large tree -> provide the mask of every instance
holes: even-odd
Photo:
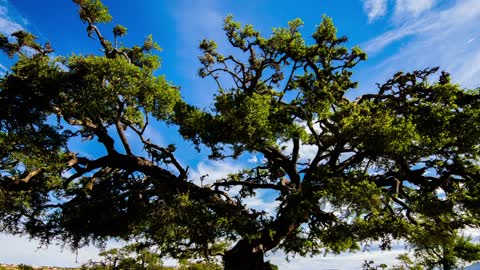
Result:
[[[225,18],[224,30],[232,47],[238,49],[234,55],[220,55],[213,41],[203,40],[200,45],[202,51],[200,76],[212,78],[219,85],[211,110],[201,110],[182,101],[178,88],[153,72],[160,66],[154,51],[160,47],[148,36],[142,45],[130,47],[118,46],[117,40],[127,33],[122,25],[113,26],[113,42],[101,33],[100,24],[112,20],[108,10],[99,0],[74,0],[90,37],[98,39],[104,55],[51,56],[51,44],[40,45],[33,35],[19,30],[10,37],[0,36],[0,48],[17,61],[0,83],[0,230],[11,233],[27,234],[46,243],[59,240],[75,248],[112,238],[139,239],[146,245],[155,245],[162,254],[178,258],[222,256],[225,269],[272,269],[272,265],[264,261],[265,252],[282,250],[289,254],[305,255],[359,249],[359,244],[374,241],[387,249],[393,239],[401,239],[422,250],[443,249],[437,264],[447,269],[454,266],[457,259],[478,260],[478,248],[459,240],[462,228],[479,227],[480,184],[479,179],[480,106],[478,90],[466,90],[450,82],[448,74],[443,73],[433,83],[427,80],[437,69],[398,73],[376,90],[352,100],[344,95],[358,84],[351,80],[351,68],[367,57],[358,47],[345,48],[346,37],[338,37],[331,20],[325,17],[308,42],[301,36],[301,20],[291,21],[288,27],[275,29],[269,38],[262,37],[251,25],[242,26],[230,17]],[[181,135],[217,160],[234,159],[243,154],[262,155],[261,162],[206,185],[198,185],[192,180],[187,167],[176,159],[175,145],[158,145],[144,134],[148,124],[159,120],[177,126]],[[275,197],[279,204],[273,213],[247,208],[244,200],[255,195],[259,189]],[[102,154],[88,156],[70,151],[72,141],[96,141]],[[136,151],[131,143],[141,144],[142,152]],[[306,148],[314,155],[302,156]]]

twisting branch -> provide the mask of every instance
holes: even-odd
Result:
[[[293,143],[292,158],[292,162],[295,163],[297,162],[299,157],[300,141],[299,137],[295,137],[292,139]]]
[[[300,184],[300,177],[296,177],[298,176],[297,167],[296,165],[299,158],[300,142],[300,138],[297,136],[292,139],[293,141],[292,160],[291,162],[293,163],[292,174],[296,176],[292,178],[291,179],[292,183],[296,185],[298,187]]]
[[[103,36],[97,26],[95,25],[94,24],[90,18],[87,18],[88,27],[87,28],[88,35],[92,38],[91,34],[93,33],[94,31],[99,40],[102,46],[105,50],[107,52],[108,52],[112,49],[110,45],[109,45],[107,41]]]
[[[300,177],[297,172],[296,165],[297,164],[293,162],[287,157],[278,149],[275,147],[271,146],[263,149],[258,149],[257,151],[261,152],[267,159],[281,168],[286,172],[293,184],[294,183],[300,183]]]
[[[126,137],[125,132],[124,134],[125,127],[118,119],[115,123],[116,128],[122,143],[125,149],[127,155],[132,155],[132,154],[131,148]]]
[[[88,119],[84,121],[83,121],[66,116],[64,116],[65,121],[71,125],[83,126],[93,131],[93,132],[98,138],[99,142],[103,144],[109,154],[113,154],[117,153],[117,152],[114,146],[114,142],[113,138],[109,135],[107,129],[102,125],[100,120],[95,123]]]
[[[406,216],[407,218],[411,223],[416,225],[419,224],[417,220],[414,219],[411,215],[412,209],[403,202],[394,196],[390,196],[390,197],[393,201],[399,205],[405,210],[406,210]]]
[[[34,177],[42,172],[47,168],[44,167],[40,167],[28,173],[22,178],[18,178],[15,180],[17,184],[21,182],[26,183],[27,183]]]
[[[297,67],[297,62],[296,60],[293,64],[293,66],[289,76],[285,84],[285,86],[279,99],[278,102],[282,102],[281,101],[285,95],[288,90],[290,89],[290,85],[296,70],[297,70],[298,66]]]
[[[150,148],[155,149],[159,151],[168,157],[170,162],[172,163],[179,172],[180,174],[179,178],[186,180],[187,178],[188,172],[188,168],[184,169],[175,157],[172,151],[153,143],[143,137],[143,130],[141,131],[137,129],[134,126],[130,125],[129,126],[139,137],[146,148]]]
[[[94,32],[98,38],[104,50],[106,56],[109,57],[115,56],[115,53],[123,55],[128,61],[131,64],[131,60],[125,51],[118,50],[116,47],[114,48],[110,45],[108,41],[104,38],[97,26],[94,24],[90,18],[87,18],[88,27],[87,28],[88,35],[91,39],[93,37],[91,36],[92,32]]]
[[[126,127],[121,123],[121,119],[122,113],[124,106],[124,102],[119,101],[119,106],[117,114],[117,118],[115,122],[115,124],[116,128],[127,155],[132,155],[132,151],[125,134],[124,131]]]

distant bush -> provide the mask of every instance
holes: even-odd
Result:
[[[21,264],[17,266],[17,269],[22,270],[34,270],[34,269],[33,267],[28,265]]]

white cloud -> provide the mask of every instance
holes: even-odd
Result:
[[[16,31],[18,31],[23,29],[23,27],[19,24],[7,17],[2,15],[0,15],[0,32],[4,34],[8,35]]]
[[[395,11],[396,16],[417,16],[422,13],[430,9],[435,5],[436,1],[437,0],[396,0]]]
[[[191,179],[194,183],[198,185],[202,184],[204,185],[213,183],[217,180],[224,178],[229,174],[237,172],[244,168],[238,162],[234,163],[226,161],[216,161],[218,162],[207,160],[209,161],[202,161],[198,163],[196,168],[191,171],[189,179]]]
[[[299,161],[304,162],[306,162],[313,159],[317,153],[318,149],[319,148],[315,145],[310,145],[304,144],[300,141],[299,156]],[[293,150],[293,144],[292,140],[287,141],[289,142],[282,143],[281,142],[280,147],[284,148],[282,152],[286,155],[291,155]]]
[[[21,18],[16,18],[19,16],[15,16],[15,18],[12,18],[9,13],[9,11],[7,5],[8,5],[7,1],[0,1],[0,33],[6,36],[8,36],[14,32],[25,29],[19,21],[26,21]],[[0,76],[3,77],[8,69],[4,66],[5,65],[0,64]]]
[[[248,163],[258,163],[258,159],[257,159],[256,155],[254,155],[246,161],[250,162]]]
[[[279,205],[279,201],[276,201],[274,198],[277,196],[268,196],[268,193],[273,191],[261,190],[257,190],[256,195],[257,196],[247,198],[242,202],[249,208],[254,209],[258,211],[264,211],[270,214],[270,215],[274,215],[276,211],[276,209]],[[271,199],[266,200],[267,197]]]
[[[219,161],[212,161],[208,160],[199,162],[196,168],[191,171],[189,179],[191,179],[196,185],[206,185],[214,183],[217,180],[227,177],[229,174],[238,172],[246,167],[239,162]],[[268,213],[273,214],[279,202],[275,200],[276,196],[273,191],[269,190],[258,189],[255,196],[246,198],[242,203],[247,205],[247,207],[260,211],[265,211]],[[230,196],[234,196],[238,194],[240,187],[236,186],[231,188],[227,191]],[[201,180],[202,176],[204,180]]]
[[[373,260],[376,265],[383,263],[390,265],[395,265],[395,258],[399,255],[406,252],[404,249],[394,249],[390,251],[375,251],[351,253],[343,253],[339,255],[333,255],[329,254],[325,256],[320,255],[312,257],[296,257],[290,260],[289,262],[285,260],[285,255],[281,252],[277,252],[270,257],[271,262],[279,266],[279,269],[292,270],[306,270],[329,269],[331,270],[336,269],[362,269],[362,265],[366,259],[368,261]]]
[[[465,228],[467,229],[463,229],[462,232],[465,236],[472,238],[472,240],[478,243],[480,242],[480,229],[476,228]]]
[[[431,9],[436,4],[437,0],[363,0],[363,9],[367,14],[369,23],[370,23],[382,17],[385,17],[389,11],[389,1],[394,7],[394,13],[393,20],[398,23],[399,22],[403,22],[403,20],[418,16],[422,13]]]
[[[23,30],[24,28],[23,26],[14,19],[10,17],[9,18],[8,10],[7,6],[0,6],[0,33],[8,35],[16,31]],[[7,3],[0,3],[0,4],[4,5]]]
[[[458,30],[463,34],[468,31],[462,31],[462,27],[467,27],[469,33],[475,33],[478,31],[470,31],[473,26],[477,26],[476,22],[480,19],[480,1],[474,0],[466,0],[462,1],[457,1],[456,4],[448,9],[429,13],[415,20],[410,20],[401,26],[390,31],[386,32],[364,44],[363,48],[369,53],[376,53],[392,43],[409,36],[416,35],[424,35],[419,37],[420,40],[425,40],[425,38],[440,35],[442,40],[448,35],[452,34]],[[455,41],[446,39],[444,42],[450,42]]]
[[[56,245],[52,245],[47,248],[45,247],[40,248],[40,243],[35,240],[30,240],[24,237],[0,234],[0,259],[0,263],[4,263],[25,264],[39,266],[56,266],[75,267],[87,262],[90,259],[96,260],[98,257],[99,249],[92,247],[83,248],[78,250],[78,255],[67,248],[63,249]]]
[[[369,41],[363,46],[369,54],[374,56],[390,45],[402,43],[398,51],[388,58],[384,60],[372,70],[368,70],[368,74],[377,74],[377,76],[370,76],[370,80],[377,82],[384,80],[399,70],[405,70],[422,69],[426,67],[439,66],[452,74],[454,81],[466,87],[478,87],[480,74],[480,43],[476,41],[474,36],[478,31],[478,26],[480,22],[480,0],[460,0],[445,10],[433,10],[390,31],[384,33]]]
[[[40,242],[36,240],[31,240],[23,236],[17,236],[2,234],[0,234],[0,263],[15,264],[23,264],[35,266],[47,266],[70,267],[78,267],[86,263],[90,260],[95,261],[100,261],[101,259],[97,254],[103,250],[93,246],[90,246],[81,248],[76,251],[73,251],[67,247],[63,248],[55,243],[47,247],[41,247]],[[111,240],[106,243],[106,250],[114,248],[118,248],[127,245],[128,243],[124,241],[119,241]],[[175,266],[178,262],[170,258],[163,259],[164,265],[171,266]]]
[[[377,19],[384,16],[386,14],[387,10],[387,0],[364,0],[363,3],[363,7],[368,16],[369,23],[370,22],[372,22]]]

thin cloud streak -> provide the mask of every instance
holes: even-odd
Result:
[[[399,70],[406,70],[421,69],[431,66],[439,66],[452,74],[455,82],[467,87],[473,87],[478,86],[480,73],[480,43],[471,35],[478,32],[477,27],[480,23],[480,0],[458,0],[449,8],[442,10],[431,11],[414,20],[410,20],[405,24],[381,35],[365,43],[362,47],[373,57],[392,45],[401,45],[396,53],[379,63],[372,72],[377,74],[376,78],[368,78],[374,81],[381,81]]]
[[[393,21],[397,23],[401,21],[412,17],[416,17],[422,13],[431,9],[436,4],[437,0],[363,0],[363,9],[367,14],[368,18],[368,22],[371,23],[382,17],[385,17],[389,11],[389,2],[392,2],[392,6],[394,6],[394,12]]]
[[[22,30],[24,29],[21,25],[17,23],[13,20],[6,16],[2,15],[0,15],[0,32],[6,35],[9,35],[16,31]]]
[[[9,15],[9,11],[6,2],[0,2],[0,13],[0,33],[7,35],[9,35],[14,32],[16,31],[23,30],[24,28],[17,20],[10,17]]]

